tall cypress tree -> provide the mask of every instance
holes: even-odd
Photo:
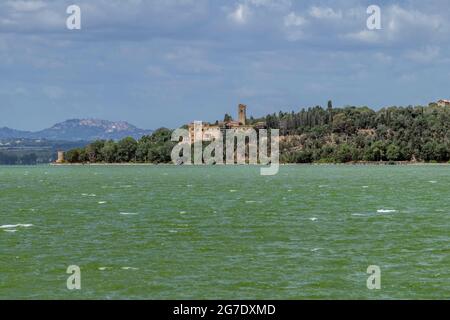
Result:
[[[328,102],[328,114],[329,118],[328,120],[330,125],[332,125],[333,119],[333,109],[332,102],[330,99]]]

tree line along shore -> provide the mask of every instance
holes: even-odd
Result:
[[[377,162],[402,163],[426,162],[431,163],[448,163],[450,159],[450,107],[433,104],[426,106],[390,107],[375,111],[367,107],[353,107],[333,108],[331,100],[326,108],[318,106],[294,112],[282,112],[271,114],[261,118],[250,117],[247,122],[249,125],[264,122],[268,129],[280,129],[280,163],[373,163]],[[128,137],[119,141],[105,140],[94,141],[85,147],[69,150],[65,155],[65,162],[73,163],[171,163],[171,149],[177,144],[171,140],[172,129],[160,128],[151,135],[144,136],[138,140]],[[230,115],[225,115],[225,119],[229,119]]]

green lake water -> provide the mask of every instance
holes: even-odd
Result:
[[[0,299],[342,299],[433,299],[450,298],[450,166],[300,166],[283,166],[277,176],[260,176],[258,168],[243,166],[197,167],[155,166],[66,166],[0,167]],[[81,290],[68,290],[66,268],[77,264],[81,270]],[[368,265],[378,265],[381,270],[381,290],[367,290]]]

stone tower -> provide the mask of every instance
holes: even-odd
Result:
[[[56,163],[64,163],[65,161],[64,157],[64,153],[63,151],[59,151],[57,152],[58,158],[56,161]]]
[[[238,114],[239,118],[239,122],[241,125],[245,125],[246,123],[246,105],[240,104],[239,103]]]

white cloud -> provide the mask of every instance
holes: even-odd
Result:
[[[335,11],[334,9],[327,7],[320,7],[314,6],[310,8],[308,12],[311,17],[318,19],[342,19],[343,15],[342,11]]]
[[[37,11],[47,6],[45,2],[37,0],[33,1],[17,0],[13,0],[15,1],[8,1],[6,4],[11,8],[16,11],[21,12],[28,12]]]
[[[413,27],[428,30],[432,30],[436,31],[445,24],[445,22],[442,17],[437,14],[427,14],[423,12],[416,10],[408,10],[401,7],[397,5],[393,5],[388,7],[386,11],[388,22],[387,26],[389,31],[394,33],[404,31]]]
[[[164,59],[169,63],[173,71],[180,72],[180,73],[197,74],[216,73],[222,70],[221,66],[211,61],[205,51],[186,46],[182,47],[179,47],[172,51],[164,55]]]
[[[296,14],[295,12],[292,12],[285,16],[284,21],[284,25],[287,27],[299,27],[305,25],[307,22],[307,20],[301,16]]]
[[[359,41],[367,43],[377,43],[381,40],[380,39],[379,33],[373,30],[363,30],[361,31],[347,34],[342,36],[343,39],[346,39]]]
[[[414,62],[423,63],[428,63],[436,61],[439,58],[440,54],[440,48],[436,46],[427,46],[423,48],[418,50],[410,50],[406,52],[405,57],[409,59]]]
[[[392,5],[382,10],[382,28],[385,29],[383,33],[383,37],[386,42],[390,42],[393,45],[397,45],[403,42],[409,44],[416,43],[428,44],[434,42],[442,42],[450,36],[450,24],[444,13],[431,13],[414,9],[400,7],[399,5]]]
[[[292,4],[291,0],[246,0],[245,4],[251,5],[257,7],[265,7],[270,9],[274,9],[281,10],[289,8],[293,5]]]
[[[202,19],[206,19],[208,14],[208,5],[207,0],[106,0],[73,0],[8,0],[0,2],[0,32],[15,33],[36,33],[43,32],[67,35],[65,24],[67,18],[66,9],[68,5],[75,3],[80,6],[83,14],[83,23],[88,31],[96,31],[99,36],[98,31],[110,32],[121,29],[120,34],[124,34],[131,29],[139,31],[147,27],[153,31],[169,32],[173,34],[173,30],[184,30],[183,26],[195,23]],[[86,39],[90,36],[95,37],[95,35],[84,33]],[[99,35],[104,38],[104,34]]]
[[[231,9],[228,15],[229,19],[238,24],[244,24],[248,22],[250,17],[257,14],[263,13],[268,13],[272,17],[284,12],[289,9],[292,5],[291,0],[241,0],[236,6]]]
[[[305,36],[305,32],[304,34],[303,28],[308,22],[305,18],[301,16],[296,14],[295,12],[290,13],[284,17],[284,27],[286,28],[286,32],[287,40],[292,41],[296,41],[304,38]]]
[[[381,30],[368,30],[365,26],[367,15],[360,16],[356,19],[350,19],[350,14],[355,15],[356,10],[352,9],[342,10],[343,18],[340,23],[341,28],[335,34],[339,39],[355,41],[364,44],[375,44],[387,48],[397,48],[405,50],[422,46],[435,46],[443,43],[447,43],[450,36],[450,22],[445,17],[447,13],[425,10],[419,10],[418,8],[404,7],[396,4],[386,6],[381,8]],[[422,61],[427,59],[415,57],[416,61]],[[428,54],[432,54],[432,50],[428,49]],[[415,56],[413,53],[408,56]]]
[[[229,18],[236,23],[241,24],[242,24],[246,23],[248,19],[250,14],[250,10],[248,6],[244,4],[238,4],[235,10],[229,14]]]

